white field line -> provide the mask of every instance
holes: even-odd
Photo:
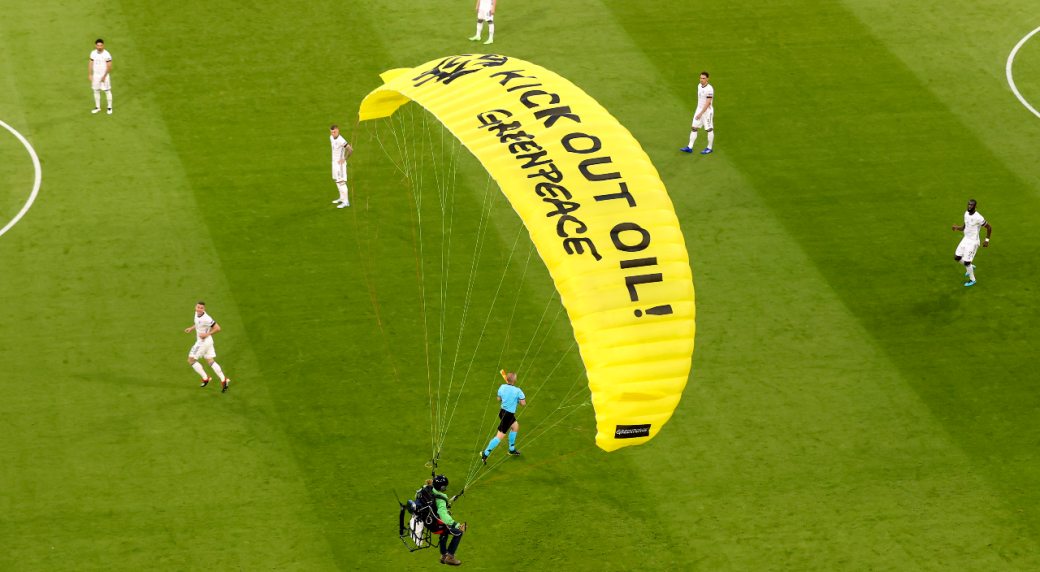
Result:
[[[1029,39],[1040,31],[1040,26],[1021,39],[1011,52],[1008,58],[1006,68],[1006,74],[1008,82],[1012,90],[1021,103],[1035,115],[1040,118],[1040,113],[1032,106],[1028,103],[1020,93],[1015,84],[1013,78],[1012,70],[1014,59],[1018,51]]]
[[[27,201],[18,214],[5,226],[0,231],[0,237],[11,228],[24,216],[31,207],[37,196],[41,185],[42,177],[42,171],[39,159],[33,147],[22,135],[9,125],[0,120],[0,125],[7,129],[18,138],[28,151],[32,159],[35,171],[35,179],[33,189]]]

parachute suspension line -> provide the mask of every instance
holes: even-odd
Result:
[[[562,303],[556,314],[553,321],[549,326],[545,333],[539,346],[537,351],[532,359],[532,364],[536,361],[539,354],[544,344],[547,340],[551,333],[553,327],[558,319],[564,308],[563,308]],[[487,410],[490,403],[490,394],[489,394],[484,415],[481,426],[478,430],[478,437],[477,446],[481,445],[480,444],[480,436],[482,433],[484,423],[483,419],[487,418]],[[475,456],[471,460],[470,470],[479,470],[479,464],[475,460]],[[532,336],[532,340],[529,344],[529,349],[537,333],[537,328],[536,331]],[[526,361],[527,355],[525,351],[524,361]],[[537,371],[536,367],[532,372],[532,374]],[[484,439],[486,440],[490,439],[490,435]],[[554,297],[550,297],[550,304],[553,298]],[[522,368],[517,368],[518,373]],[[543,317],[545,312],[543,310]],[[547,376],[546,381],[549,379]],[[555,290],[554,293],[555,296]]]
[[[451,241],[453,228],[455,205],[455,195],[459,155],[461,148],[461,142],[452,135],[448,140],[453,144],[448,156],[448,163],[444,164],[445,138],[446,128],[440,127],[440,165],[445,165],[444,173],[439,177],[440,187],[444,191],[439,192],[441,211],[441,221],[442,225],[441,238],[442,245],[441,256],[441,277],[440,286],[441,294],[438,368],[439,390],[443,379],[444,335],[447,319],[448,291],[450,284]],[[444,411],[439,416],[443,425],[438,427],[438,450],[443,446],[443,441],[440,437],[443,430]],[[450,386],[445,398],[445,411],[450,400]],[[444,222],[447,217],[447,233],[445,233]],[[448,165],[451,171],[449,180]]]
[[[570,351],[577,345],[575,340],[571,345],[564,353],[536,391],[528,401],[528,406],[518,414],[516,416],[517,420],[520,418],[534,400],[534,399],[547,382],[553,375],[558,367],[570,353]],[[471,471],[479,472],[480,464],[471,461]],[[559,410],[559,406],[547,415],[543,422]],[[570,390],[568,388],[568,392],[564,394],[565,398],[573,387],[573,383]],[[485,409],[484,418],[487,418],[487,412]],[[579,380],[584,371],[583,371],[579,373]],[[486,439],[490,439],[491,434],[488,434]],[[488,398],[488,403],[490,403],[490,394]],[[483,424],[482,422],[481,431],[482,431]],[[540,423],[535,429],[542,424]],[[478,441],[478,447],[480,442]]]
[[[511,329],[511,325],[515,316],[515,311],[517,306],[531,258],[535,251],[533,244],[529,252],[517,289],[516,295],[506,330],[506,340],[503,341],[502,349],[497,363],[502,363],[502,359],[505,354],[507,346],[508,334]],[[462,396],[460,388],[460,392],[456,400],[444,431],[445,437]],[[503,270],[503,277],[504,279],[505,270]]]
[[[352,209],[352,212],[355,224],[355,231],[361,264],[366,285],[383,341],[388,353],[389,360],[396,379],[399,384],[401,383],[400,376],[396,367],[384,328],[380,317],[376,290],[374,281],[370,278],[361,245],[359,226],[357,219],[357,209]],[[371,259],[370,242],[369,244],[369,254]]]
[[[592,449],[598,446],[594,444],[583,449],[576,450],[554,458],[531,465],[528,465],[516,470],[484,480],[467,488],[467,490],[481,484],[486,484],[490,482],[510,476],[514,474],[540,466]]]
[[[464,376],[459,391],[460,398],[470,375],[474,361],[480,346],[482,343],[484,335],[503,285],[517,245],[525,227],[521,224],[519,228],[509,255],[506,260],[500,280],[491,303],[488,309],[488,313],[477,340],[472,353]],[[458,403],[456,399],[456,408]]]
[[[453,143],[449,158],[451,168],[450,181],[446,171],[441,179],[443,184],[444,191],[441,195],[442,243],[441,270],[441,304],[438,366],[439,392],[443,375],[444,335],[447,313],[448,296],[451,250],[451,240],[454,216],[454,202],[459,154],[462,145],[455,137],[450,138]],[[451,397],[451,384],[450,382],[445,397],[444,410],[440,412],[441,425],[438,426],[438,451],[443,445],[443,436],[447,431],[446,426],[450,424],[450,418],[445,424],[444,420]],[[443,145],[445,129],[441,129],[441,156],[443,165],[444,143]],[[445,243],[444,220],[448,217],[447,238],[447,249]],[[485,192],[489,191],[490,185],[489,179]],[[485,210],[482,205],[482,217]]]
[[[475,356],[483,339],[484,332],[488,323],[503,282],[506,276],[506,272],[504,270],[486,319],[477,343],[471,356],[469,365],[466,373],[463,379],[463,388],[468,379],[470,371],[472,367]],[[486,401],[485,410],[481,418],[481,424],[476,434],[476,442],[475,447],[480,446],[480,439],[483,432],[483,427],[487,417],[487,413],[490,403],[490,393]],[[522,224],[519,229],[508,258],[506,262],[506,270],[510,263],[518,241],[525,227]],[[475,460],[475,457],[471,457],[471,467]]]
[[[443,348],[445,309],[445,283],[447,271],[445,267],[445,246],[446,236],[445,221],[446,215],[445,211],[446,195],[447,191],[445,177],[441,177],[440,168],[444,165],[443,146],[443,129],[441,129],[440,146],[435,148],[433,139],[430,135],[430,130],[424,114],[424,141],[429,141],[431,153],[436,158],[439,150],[439,161],[434,161],[434,173],[438,202],[440,209],[440,233],[441,237],[440,246],[440,273],[438,277],[438,339],[437,346],[438,356],[437,360],[438,382],[438,401],[437,406],[440,413],[441,406],[441,394],[443,371]],[[444,419],[442,414],[438,413],[438,420]],[[440,431],[440,423],[436,428],[438,436]]]
[[[518,444],[527,448],[540,437],[561,423],[576,411],[591,403],[591,396],[581,403],[574,405],[565,405],[585,391],[587,386],[568,398],[577,383],[586,372],[582,370],[578,374],[572,384],[564,394],[564,398],[557,407],[544,418],[522,438]],[[557,421],[539,433],[538,429],[556,413],[562,409],[573,409]],[[473,481],[480,476],[480,465],[478,464],[467,480],[466,488],[470,488]],[[509,457],[503,457],[488,467],[484,474],[490,473]]]
[[[449,217],[447,248],[447,259],[445,264],[444,287],[445,292],[444,305],[444,322],[446,325],[447,319],[447,307],[448,297],[447,292],[450,286],[448,279],[450,271],[451,255],[451,248],[455,207],[455,193],[458,168],[462,147],[462,142],[453,136],[449,139],[453,144],[451,156],[452,171],[449,186],[451,193],[447,206]],[[442,334],[441,347],[442,356],[443,355],[444,343],[444,337]],[[489,176],[485,191],[486,193],[490,188],[490,178]],[[442,139],[446,130],[442,128]],[[490,208],[487,215],[490,217]],[[448,395],[450,396],[450,383]]]
[[[575,376],[574,381],[564,394],[564,398],[561,400],[559,405],[527,432],[525,438],[520,440],[520,443],[526,447],[538,440],[538,438],[549,432],[551,428],[561,423],[579,409],[585,406],[591,405],[592,400],[592,396],[576,405],[570,406],[565,405],[576,397],[588,389],[588,386],[584,387],[571,395],[574,388],[581,379],[585,372],[582,370]],[[554,415],[562,409],[572,409],[572,411],[544,429],[540,434],[538,429]],[[502,458],[489,467],[485,473],[490,472],[499,466],[506,458]]]
[[[440,149],[434,149],[434,138],[430,130],[431,123],[426,121],[428,113],[424,113],[424,139],[430,141],[431,156],[436,157],[439,151],[440,161],[435,161],[434,175],[437,186],[438,198],[441,214],[441,247],[439,289],[438,373],[438,401],[437,450],[440,451],[443,443],[440,438],[446,410],[450,399],[450,387],[445,399],[444,409],[441,408],[441,394],[443,374],[444,335],[447,311],[451,250],[451,240],[454,217],[454,202],[456,177],[461,143],[455,137],[451,137],[452,148],[448,156],[448,164],[444,163],[444,142],[446,129],[440,128]],[[447,220],[447,229],[445,229],[445,220]],[[438,167],[443,167],[443,174]],[[451,171],[449,180],[449,166]]]
[[[531,338],[519,365],[517,366],[516,371],[518,375],[526,361],[527,356],[541,328],[548,310],[556,296],[555,287],[551,292],[550,296],[537,324],[535,329],[532,334]]]
[[[478,222],[477,240],[474,246],[474,252],[471,262],[471,266],[467,282],[467,288],[464,300],[458,335],[449,382],[448,392],[450,396],[458,363],[458,358],[472,300],[472,296],[478,268],[482,253],[485,238],[491,223],[490,216],[498,195],[492,188],[491,183],[492,179],[489,173],[487,180],[481,210],[481,216]]]
[[[531,437],[520,442],[527,448],[540,437],[564,421],[575,412],[588,405],[591,404],[591,398],[575,407],[569,412],[557,421],[537,435]],[[487,474],[491,472],[508,459],[508,455],[503,457],[491,465],[483,474]],[[467,483],[464,488],[470,488],[477,484],[476,479],[481,475],[478,465],[478,470],[476,474],[473,478],[467,479]]]
[[[409,117],[411,121],[412,133],[411,138],[413,155],[418,163],[416,178],[419,191],[416,209],[418,213],[420,242],[420,263],[423,269],[422,299],[425,305],[425,258],[422,223],[422,205],[426,168],[427,141],[431,157],[436,158],[437,154],[430,131],[429,114],[425,109],[420,108],[421,123],[421,134],[415,134],[419,125],[415,118],[415,106],[409,106]],[[440,349],[443,336],[444,290],[443,280],[444,238],[444,220],[441,178],[437,170],[442,165],[434,160],[434,179],[438,202],[441,207],[441,271],[438,277],[439,294],[438,299],[438,349]],[[436,400],[434,404],[431,393],[431,406],[436,412],[435,416],[436,422],[431,428],[431,438],[433,442],[435,458],[439,456],[441,450],[437,437],[442,423],[441,390],[441,376],[440,359],[438,359],[438,374]],[[423,316],[428,376],[432,379],[432,366],[430,362],[427,313],[424,306]],[[418,150],[415,148],[418,142]]]
[[[409,195],[409,212],[412,226],[413,250],[415,254],[417,278],[420,292],[420,309],[423,321],[424,344],[428,374],[428,387],[430,407],[431,447],[431,461],[436,464],[437,453],[436,432],[437,420],[433,392],[432,375],[429,356],[429,343],[427,327],[424,276],[422,265],[421,186],[417,191],[415,187],[415,177],[414,173],[416,162],[414,155],[414,149],[410,149],[401,141],[408,133],[407,126],[404,122],[403,114],[395,114],[399,119],[401,135],[393,126],[394,115],[390,118],[393,134],[405,168],[405,179]],[[416,218],[418,218],[418,236],[416,232]],[[413,151],[413,155],[409,158],[408,150]],[[414,124],[414,114],[412,118]]]
[[[553,327],[558,320],[559,316],[563,313],[564,307],[561,300],[560,308],[558,310],[552,322],[544,333],[541,341],[534,355],[531,360],[532,364],[536,362],[542,348],[551,334]],[[527,352],[526,350],[521,364],[521,368],[526,361],[530,347],[530,343]],[[532,336],[531,344],[533,343],[535,336]],[[535,370],[536,367],[532,372],[532,377]],[[519,367],[517,371],[521,371]]]
[[[568,348],[561,357],[545,379],[529,400],[527,400],[529,404],[534,401],[538,394],[559,366],[570,353],[570,351],[576,346],[576,339]],[[518,418],[524,413],[522,412],[516,416]]]

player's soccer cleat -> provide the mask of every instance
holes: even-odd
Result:
[[[349,203],[342,202],[336,207],[339,208],[345,208],[350,206]]]
[[[522,454],[521,451],[513,449],[511,449],[510,451],[509,449],[509,454],[515,456],[519,456]]]
[[[976,281],[970,281],[964,284],[965,287],[969,287],[975,285],[976,283]]]
[[[966,271],[965,276],[966,277],[970,276],[970,273]],[[972,265],[972,270],[974,270],[976,268],[975,265]]]
[[[488,40],[484,42],[484,45],[489,45],[493,44],[493,39],[491,39],[489,38]]]
[[[212,378],[208,377],[204,379],[201,384],[200,387],[206,387],[211,380],[211,379]]]
[[[693,149],[692,148],[687,146],[680,149],[682,151],[688,153],[692,153]]]
[[[709,154],[713,152],[714,151],[710,148],[706,148],[700,152],[702,153],[700,154]]]
[[[481,456],[483,464],[486,465],[487,463],[488,456],[486,452],[481,452]]]
[[[107,110],[107,114],[112,114],[113,112],[112,108],[108,108]]]
[[[334,204],[340,203],[343,200],[341,199],[336,199],[331,202]]]
[[[101,108],[94,108],[91,113],[94,114],[95,114],[101,111]]]
[[[475,36],[468,39],[471,41],[480,41],[481,39],[482,38],[478,35]]]
[[[230,379],[226,377],[226,379],[222,381],[222,393],[226,393],[229,388]]]

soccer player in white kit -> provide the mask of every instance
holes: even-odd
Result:
[[[88,66],[88,75],[94,91],[95,108],[91,113],[97,113],[101,111],[101,90],[105,91],[108,106],[107,113],[113,114],[110,74],[112,63],[111,53],[104,49],[104,43],[103,39],[98,39],[95,44],[96,50],[92,50],[90,54],[90,62]]]
[[[707,146],[700,154],[709,154],[713,152],[714,133],[713,128],[713,88],[708,82],[709,76],[708,72],[702,72],[700,76],[700,83],[698,87],[698,100],[697,111],[693,120],[691,133],[688,146],[680,150],[691,154],[698,134],[698,129],[702,127],[707,131]]]
[[[338,208],[345,208],[350,206],[349,199],[349,193],[347,185],[347,160],[353,151],[352,147],[347,142],[340,134],[337,125],[332,125],[330,139],[332,150],[332,177],[336,184],[340,194],[339,198],[332,201],[333,204],[339,203]]]
[[[191,366],[203,379],[200,387],[205,387],[212,379],[205,374],[202,364],[197,361],[204,358],[210,366],[213,371],[222,381],[222,392],[226,392],[229,388],[230,379],[225,377],[220,366],[215,361],[216,355],[212,336],[221,330],[220,326],[205,312],[205,303],[200,301],[195,308],[194,325],[185,330],[186,334],[195,329],[198,339],[189,352],[188,362]]]
[[[487,45],[493,44],[494,33],[495,29],[494,21],[494,17],[497,4],[497,0],[477,0],[476,8],[478,23],[477,21],[476,35],[470,38],[471,41],[480,41],[484,22],[487,21],[489,28],[489,39],[483,43]]]
[[[964,214],[964,226],[953,225],[953,231],[963,231],[964,236],[960,242],[955,252],[955,260],[964,265],[967,270],[965,275],[970,280],[963,285],[967,287],[977,284],[974,272],[975,267],[972,262],[980,244],[980,227],[987,227],[987,236],[982,246],[988,247],[993,228],[976,209],[977,204],[975,200],[969,200],[967,210]]]

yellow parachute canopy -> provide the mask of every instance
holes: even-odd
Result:
[[[415,68],[391,70],[381,75],[385,84],[371,92],[360,105],[360,121],[388,117],[408,101],[415,101],[433,115],[476,156],[498,184],[525,224],[533,242],[549,270],[569,316],[586,370],[597,420],[597,445],[607,451],[645,442],[654,437],[671,416],[680,399],[690,371],[695,331],[694,289],[684,237],[666,189],[651,161],[631,134],[588,94],[557,74],[529,62],[498,55],[459,55],[432,61]]]

